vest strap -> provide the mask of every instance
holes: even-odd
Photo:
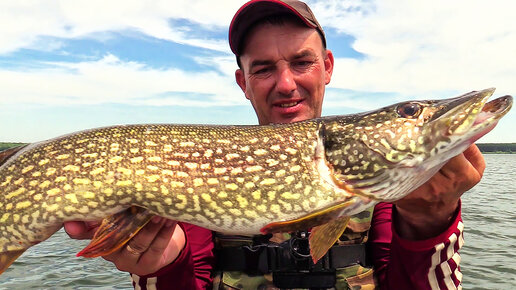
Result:
[[[295,245],[291,239],[281,244],[265,244],[252,246],[224,247],[215,250],[215,255],[217,259],[216,269],[223,271],[239,271],[251,274],[262,274],[278,272],[309,272],[334,271],[335,269],[342,268],[357,264],[364,266],[368,266],[366,255],[366,244],[334,245],[315,265],[307,251],[302,251],[300,247]]]

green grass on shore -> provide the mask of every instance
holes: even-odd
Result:
[[[2,151],[9,148],[14,147],[15,147],[26,144],[26,143],[9,142],[0,142],[0,151]]]

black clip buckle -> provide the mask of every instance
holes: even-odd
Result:
[[[294,236],[289,240],[288,239],[290,246],[290,251],[293,257],[297,259],[306,259],[311,257],[310,254],[309,244],[308,237],[309,233],[305,231],[299,231],[301,232],[296,232]]]
[[[291,259],[289,260],[294,264],[297,271],[304,271],[308,272],[311,271],[314,265],[311,258],[310,251],[309,243],[308,239],[309,233],[305,231],[299,231],[294,234],[288,241],[290,247],[288,247]]]
[[[290,240],[286,241],[276,248],[273,255],[276,260],[268,260],[275,262],[270,264],[270,269],[273,274],[273,282],[276,287],[283,288],[329,288],[334,287],[336,281],[335,270],[331,269],[328,257],[326,255],[314,264],[310,254],[309,241],[308,242],[309,232],[303,231],[294,233]]]

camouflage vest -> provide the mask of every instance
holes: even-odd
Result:
[[[279,289],[272,284],[272,273],[262,275],[252,276],[242,272],[230,271],[224,272],[214,272],[213,289]],[[345,268],[336,269],[336,284],[334,289],[376,289],[376,283],[373,274],[373,269],[364,267],[360,265],[352,265]],[[342,245],[353,244],[358,244],[367,242],[372,215],[374,207],[356,215],[351,218],[344,233],[337,243]],[[252,239],[236,239],[229,236],[224,236],[216,234],[216,245],[224,247],[240,245],[249,245]],[[274,236],[270,240],[271,242],[284,240],[291,237],[287,233],[280,236]]]

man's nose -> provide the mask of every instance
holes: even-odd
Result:
[[[288,67],[284,67],[278,71],[278,74],[276,86],[279,93],[286,95],[290,94],[293,91],[297,88],[297,85],[295,81],[294,76],[290,68]]]

